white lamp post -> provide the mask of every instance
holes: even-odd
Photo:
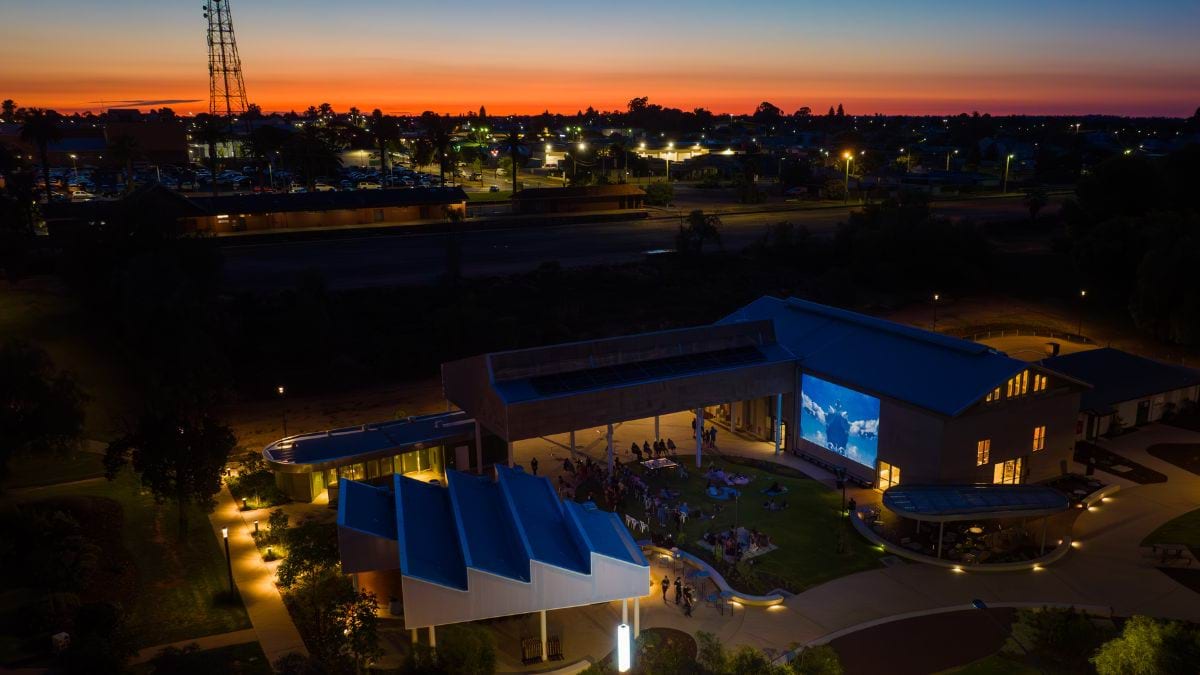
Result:
[[[627,672],[631,669],[631,646],[630,629],[628,624],[623,623],[618,626],[617,633],[617,671],[622,673]]]

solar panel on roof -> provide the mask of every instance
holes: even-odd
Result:
[[[540,395],[550,395],[650,380],[766,361],[766,356],[756,347],[752,345],[702,353],[674,356],[634,363],[620,364],[570,372],[539,376],[530,379],[530,383]]]

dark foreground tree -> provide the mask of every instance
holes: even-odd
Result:
[[[59,125],[61,117],[56,111],[31,108],[25,112],[20,137],[22,141],[32,144],[37,148],[39,160],[45,185],[45,198],[48,203],[51,199],[52,187],[50,177],[50,171],[48,149],[50,143],[60,140],[62,135]]]
[[[187,533],[187,509],[195,504],[208,513],[215,507],[214,495],[221,489],[221,473],[230,453],[236,446],[236,440],[229,427],[206,415],[189,415],[176,411],[151,409],[144,414],[135,428],[109,444],[104,460],[107,476],[111,481],[124,466],[130,465],[158,502],[174,501],[178,509],[178,534],[181,540]]]
[[[33,455],[66,451],[75,447],[83,434],[84,413],[83,409],[84,395],[72,377],[55,369],[45,351],[25,342],[12,341],[0,344],[0,479],[6,477],[9,461],[15,456],[24,454]]]

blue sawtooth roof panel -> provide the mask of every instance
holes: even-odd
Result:
[[[572,501],[566,501],[563,505],[582,527],[591,545],[591,550],[608,557],[639,565],[648,566],[647,562],[632,536],[616,514],[596,509],[590,509]]]
[[[395,501],[389,488],[353,481],[343,478],[339,482],[338,525],[383,538],[396,540],[397,535]]]
[[[467,572],[449,494],[446,488],[398,475],[395,479],[397,522],[401,551],[401,569],[404,574],[438,584],[462,590],[467,590]]]
[[[501,576],[526,581],[530,580],[530,557],[524,546],[499,485],[487,478],[452,471],[448,473],[448,490],[458,512],[469,566]]]
[[[579,573],[586,574],[590,572],[590,557],[580,548],[578,534],[572,531],[574,525],[566,518],[561,502],[548,479],[544,477],[536,477],[508,467],[497,466],[498,482],[510,497],[516,516],[526,537],[535,560]]]

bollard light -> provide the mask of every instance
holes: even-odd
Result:
[[[255,533],[259,533],[259,520],[256,519],[254,522],[254,529]]]
[[[631,667],[630,627],[626,624],[622,623],[618,627],[617,635],[618,647],[617,653],[618,657],[618,672],[628,672]]]
[[[221,532],[224,539],[228,539],[228,528],[226,527],[222,528]]]

